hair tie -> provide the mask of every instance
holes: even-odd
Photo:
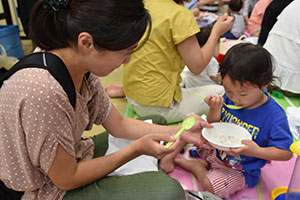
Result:
[[[70,0],[44,0],[44,1],[43,5],[44,9],[51,8],[56,12],[62,10],[60,9],[64,9],[68,7],[69,5]]]

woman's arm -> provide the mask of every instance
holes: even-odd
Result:
[[[112,104],[112,107],[109,115],[102,125],[109,133],[115,137],[133,140],[137,139],[145,135],[156,133],[160,134],[164,134],[167,133],[172,134],[181,128],[178,126],[165,126],[153,124],[151,124],[138,120],[131,118],[125,117],[120,114]]]
[[[220,36],[227,31],[231,29],[233,18],[229,17],[226,14],[218,20],[214,26],[208,40],[205,45],[201,48],[199,45],[195,35],[188,38],[182,42],[177,45],[177,48],[181,55],[185,63],[193,74],[197,75],[201,73],[207,65],[213,56],[214,50],[219,41]]]
[[[58,145],[54,161],[49,171],[48,175],[52,182],[59,188],[63,190],[71,190],[86,185],[102,178],[119,167],[131,160],[143,154],[153,156],[159,159],[173,152],[179,148],[179,138],[176,139],[175,143],[170,146],[167,150],[165,146],[160,144],[160,141],[170,142],[175,140],[169,133],[173,134],[181,127],[177,126],[163,126],[145,123],[146,122],[124,117],[118,113],[118,112],[113,105],[111,111],[105,122],[103,123],[104,127],[116,137],[120,137],[130,139],[137,139],[129,145],[121,150],[106,156],[100,157],[90,160],[79,162],[59,145]],[[199,134],[203,127],[211,127],[208,123],[196,117],[196,122],[190,131],[185,131],[181,134],[184,137],[185,141],[192,142],[199,145],[203,142]]]
[[[151,134],[153,135],[148,135],[133,142],[126,147],[116,152],[109,155],[96,158],[89,160],[77,162],[75,158],[73,157],[58,144],[55,158],[49,171],[48,176],[55,185],[59,188],[63,190],[70,190],[86,185],[102,178],[119,167],[131,160],[143,154],[151,155],[159,159],[169,153],[173,152],[177,147],[179,143],[178,139],[170,148],[166,149],[165,146],[161,145],[159,141],[164,141],[168,142],[173,140],[169,134]]]
[[[137,139],[146,135],[153,134],[163,134],[161,135],[167,134],[174,135],[182,126],[165,126],[161,125],[151,124],[138,120],[130,118],[125,117],[119,114],[113,105],[111,111],[103,125],[109,133],[115,137],[133,140]],[[208,123],[203,120],[200,116],[193,114],[187,117],[195,117],[195,124],[191,129],[183,131],[181,135],[186,142],[192,143],[200,145],[203,141],[201,138],[201,132],[204,127],[212,127]]]

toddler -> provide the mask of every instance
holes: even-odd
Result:
[[[225,33],[222,37],[224,37],[228,39],[237,39],[242,35],[244,34],[245,28],[245,22],[243,17],[240,13],[240,11],[243,5],[243,0],[230,0],[229,5],[229,9],[231,14],[234,18],[234,22],[233,22],[231,30]]]
[[[241,43],[234,46],[228,51],[220,65],[220,71],[225,92],[224,97],[217,97],[211,94],[204,99],[210,108],[207,117],[209,123],[222,121],[234,123],[247,129],[252,136],[252,140],[243,140],[244,147],[232,149],[228,152],[199,148],[198,152],[203,160],[196,160],[174,159],[176,164],[192,172],[197,178],[201,184],[204,190],[210,191],[222,198],[227,198],[232,194],[247,187],[254,187],[259,181],[261,174],[261,168],[270,160],[286,161],[292,157],[292,152],[288,151],[293,139],[288,124],[286,115],[284,111],[264,90],[274,79],[273,75],[272,62],[269,52],[262,47],[247,43]],[[230,109],[224,105],[236,105],[242,107],[241,109]]]

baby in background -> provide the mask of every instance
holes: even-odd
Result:
[[[221,82],[221,77],[218,72],[219,68],[219,64],[217,60],[215,59],[218,57],[219,53],[219,42],[215,47],[213,56],[209,63],[203,71],[198,75],[193,74],[186,66],[181,74],[182,80],[181,87],[188,88],[196,87],[205,85],[218,84]],[[201,28],[201,30],[196,36],[200,47],[203,47],[207,41],[210,35],[213,25],[211,24],[205,27]]]
[[[204,191],[208,191],[222,198],[227,198],[232,194],[247,187],[255,187],[259,181],[261,174],[261,168],[266,164],[268,160],[287,161],[292,157],[292,153],[289,148],[293,141],[293,138],[288,125],[287,117],[283,109],[264,91],[274,78],[273,73],[272,61],[270,53],[262,47],[248,43],[239,43],[228,50],[220,65],[220,71],[225,92],[224,97],[217,97],[213,95],[209,95],[204,99],[210,108],[207,115],[207,120],[209,123],[218,122],[231,122],[239,125],[245,128],[252,135],[252,140],[242,140],[244,146],[239,148],[231,148],[230,151],[226,152],[215,149],[209,149],[202,147],[198,147],[198,153],[202,159],[200,160],[186,160],[182,158],[177,158],[173,161],[181,167],[186,169],[194,174],[200,183]],[[242,107],[241,109],[231,109],[224,104],[231,105],[236,105]],[[170,167],[172,165],[169,158],[169,164]]]
[[[230,30],[221,36],[224,37],[228,39],[237,39],[244,34],[245,28],[245,23],[244,18],[240,12],[242,8],[243,4],[243,0],[230,0],[229,5],[228,3],[230,13],[234,18],[234,22],[233,22],[231,30]]]

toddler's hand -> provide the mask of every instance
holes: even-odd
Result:
[[[210,109],[215,110],[220,110],[222,107],[224,103],[224,98],[222,97],[218,97],[213,95],[209,95],[204,99],[205,103],[207,103],[210,108]]]
[[[257,156],[260,146],[259,148],[258,144],[251,140],[243,140],[242,142],[245,146],[238,148],[232,148],[230,152],[227,153],[233,156],[238,155],[242,155],[254,157],[258,157]]]

